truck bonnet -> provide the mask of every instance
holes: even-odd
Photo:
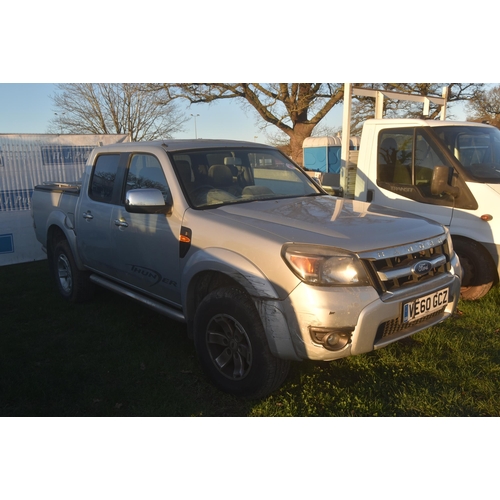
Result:
[[[442,235],[444,230],[438,223],[403,212],[398,212],[366,203],[327,196],[320,196],[278,200],[260,201],[246,204],[230,205],[217,208],[214,214],[232,220],[237,227],[250,226],[252,231],[259,230],[270,232],[286,241],[329,245],[358,252],[400,245]]]

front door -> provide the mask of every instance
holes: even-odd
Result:
[[[120,203],[114,206],[111,221],[111,226],[116,248],[114,257],[119,279],[131,286],[139,289],[147,294],[165,299],[176,306],[181,303],[180,292],[179,239],[181,228],[181,219],[177,216],[175,211],[171,214],[140,214],[127,212],[124,203],[126,192],[131,189],[153,188],[161,190],[166,200],[169,194],[169,189],[161,163],[153,154],[137,153],[130,156],[126,173],[126,181]]]
[[[431,190],[431,185],[434,169],[437,165],[452,166],[449,161],[432,140],[417,128],[403,128],[401,129],[385,129],[380,132],[378,142],[377,179],[372,202],[378,204],[419,215],[439,222],[444,225],[449,226],[452,219],[455,200],[450,194],[432,195]]]

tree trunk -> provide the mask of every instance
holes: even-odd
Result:
[[[287,132],[290,138],[290,142],[291,158],[299,165],[303,166],[303,143],[306,138],[310,137],[315,126],[311,124],[296,123],[292,131]]]

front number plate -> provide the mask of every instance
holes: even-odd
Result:
[[[448,304],[449,290],[447,289],[444,289],[404,304],[403,309],[403,323],[406,323],[414,321],[424,317],[442,308]]]

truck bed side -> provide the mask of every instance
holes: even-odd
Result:
[[[74,225],[73,223],[76,204],[80,193],[81,183],[72,184],[60,183],[46,183],[34,187],[32,202],[32,212],[34,223],[35,233],[38,241],[46,248],[48,231],[50,226],[54,224],[58,225],[63,232],[70,231]]]

